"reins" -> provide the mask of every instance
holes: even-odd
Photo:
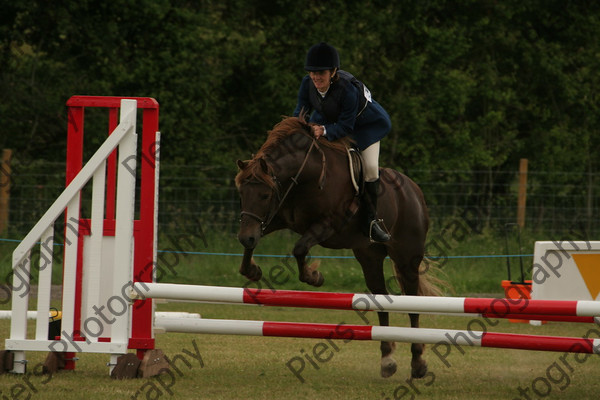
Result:
[[[312,137],[312,142],[306,153],[302,163],[294,177],[290,178],[291,182],[284,194],[280,199],[278,204],[274,212],[270,213],[266,221],[257,215],[253,213],[245,211],[241,211],[241,216],[247,215],[254,218],[261,223],[261,234],[263,234],[266,229],[280,210],[292,189],[298,184],[298,180],[306,165],[311,152],[315,147],[321,153],[322,163],[322,168],[318,183],[319,185],[319,189],[322,190],[325,181],[326,161],[325,154],[318,144],[316,139]],[[277,177],[273,176],[271,177],[278,183]]]

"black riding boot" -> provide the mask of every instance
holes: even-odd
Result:
[[[386,242],[392,237],[382,228],[383,222],[382,220],[378,220],[376,216],[378,195],[379,179],[372,182],[365,182],[365,191],[363,198],[367,206],[366,211],[367,211],[364,229],[371,241],[378,242]]]

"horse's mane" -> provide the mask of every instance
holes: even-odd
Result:
[[[271,176],[270,166],[267,165],[269,170],[265,171],[264,166],[261,162],[267,156],[269,156],[282,140],[294,134],[302,134],[312,139],[311,126],[304,120],[304,116],[300,117],[284,117],[284,119],[274,126],[272,130],[268,131],[268,135],[266,140],[252,159],[245,162],[245,167],[240,170],[235,179],[236,185],[239,187],[243,181],[252,178],[256,179],[267,184],[272,187],[277,186]],[[334,151],[345,152],[352,142],[350,138],[345,137],[335,141],[330,141],[325,138],[320,139],[318,142],[319,146],[332,149]]]

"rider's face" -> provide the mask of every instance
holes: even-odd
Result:
[[[324,92],[329,88],[331,80],[336,70],[323,70],[321,71],[309,71],[309,75],[315,86],[319,91]]]

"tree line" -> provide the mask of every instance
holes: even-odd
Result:
[[[502,171],[516,168],[519,158],[528,158],[530,170],[579,172],[552,179],[557,191],[568,195],[573,178],[597,187],[600,106],[597,89],[600,85],[600,3],[580,0],[485,0],[319,1],[261,0],[193,1],[153,0],[97,2],[90,0],[52,2],[43,0],[3,2],[0,18],[0,111],[1,123],[0,148],[12,148],[16,161],[63,161],[65,154],[67,120],[65,102],[73,94],[155,97],[160,103],[161,159],[171,165],[201,164],[229,168],[233,179],[236,158],[249,158],[263,142],[267,131],[294,108],[306,51],[313,44],[324,40],[339,49],[342,67],[362,80],[392,117],[393,130],[382,142],[381,165],[403,170],[416,179],[437,179],[456,184],[478,170],[482,193],[474,193],[474,203],[493,197],[496,190],[511,190]],[[88,125],[89,133],[99,144],[107,127]],[[199,176],[211,175],[211,169],[187,172]]]

